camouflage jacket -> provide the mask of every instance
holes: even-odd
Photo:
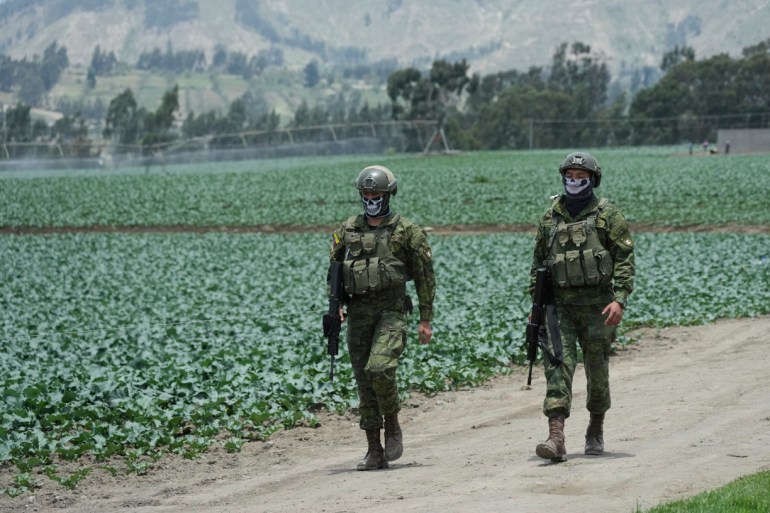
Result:
[[[601,212],[596,221],[597,233],[602,246],[611,253],[613,264],[613,282],[606,286],[565,288],[554,287],[556,302],[563,304],[597,304],[614,300],[625,307],[629,296],[633,290],[635,273],[634,244],[629,231],[629,225],[618,208],[609,202]],[[533,293],[536,269],[542,265],[548,254],[551,228],[554,222],[553,211],[557,212],[567,223],[585,220],[598,209],[599,199],[595,199],[573,218],[564,206],[563,195],[557,198],[541,218],[538,224],[531,267],[529,292]]]
[[[432,321],[433,305],[435,294],[435,278],[432,259],[432,251],[425,232],[416,224],[399,215],[389,242],[389,249],[397,259],[404,263],[408,275],[414,282],[419,303],[420,321]],[[363,215],[358,215],[350,218],[339,227],[332,235],[332,241],[330,255],[330,260],[342,262],[345,255],[345,247],[343,241],[343,235],[347,229],[364,233],[371,230]],[[390,214],[378,228],[394,223],[394,214]]]

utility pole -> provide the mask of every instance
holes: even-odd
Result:
[[[534,148],[534,132],[533,127],[534,123],[532,118],[528,118],[529,132],[529,150],[533,150]]]

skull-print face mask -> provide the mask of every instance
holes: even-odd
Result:
[[[574,179],[565,177],[563,180],[566,191],[568,195],[577,196],[584,196],[590,194],[592,187],[592,182],[591,178]]]
[[[388,213],[389,209],[388,194],[384,194],[371,198],[367,198],[362,196],[365,212],[368,217],[379,217]]]

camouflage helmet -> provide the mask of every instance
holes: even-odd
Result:
[[[574,169],[587,171],[593,174],[594,180],[594,187],[598,187],[600,184],[602,172],[597,160],[593,155],[587,152],[579,152],[569,153],[559,167],[559,171],[563,176],[568,169]]]
[[[376,165],[369,166],[362,170],[353,184],[361,193],[366,192],[372,192],[389,193],[394,196],[397,194],[397,181],[393,173],[387,168],[383,166]]]

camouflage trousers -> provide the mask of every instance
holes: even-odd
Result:
[[[611,407],[609,379],[609,357],[611,345],[615,338],[616,327],[604,325],[605,317],[600,314],[605,305],[557,305],[558,320],[563,348],[564,364],[555,367],[544,357],[544,364],[547,381],[547,390],[542,412],[547,416],[559,414],[569,417],[571,409],[573,377],[578,359],[577,346],[581,347],[587,383],[587,394],[586,407],[590,413],[603,414]],[[552,352],[551,338],[549,332],[549,348]]]
[[[359,397],[360,428],[366,430],[383,428],[383,416],[395,414],[400,410],[396,373],[399,359],[406,345],[406,318],[402,304],[391,305],[389,309],[383,309],[382,306],[352,303],[348,308],[347,343]]]

